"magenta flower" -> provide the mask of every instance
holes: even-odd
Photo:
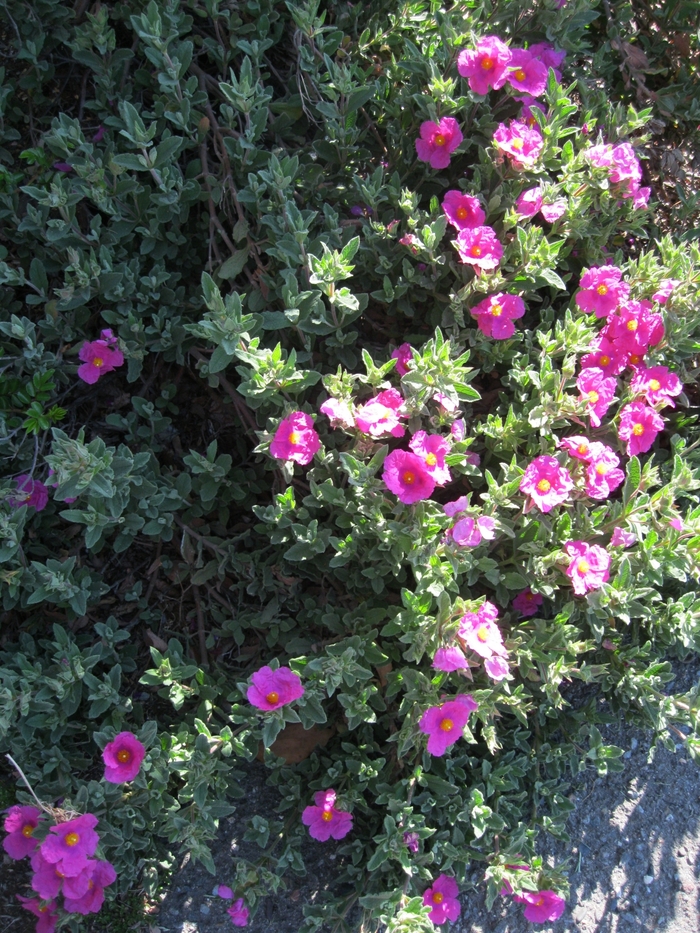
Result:
[[[470,695],[463,695],[461,699],[456,699],[428,709],[423,713],[419,725],[419,730],[428,735],[427,749],[429,753],[435,756],[442,756],[448,748],[462,736],[463,730],[469,718],[470,713],[479,707]]]
[[[319,791],[314,796],[315,806],[307,806],[304,810],[302,816],[302,823],[309,827],[309,832],[312,837],[320,841],[327,841],[330,837],[338,840],[343,838],[352,830],[353,818],[352,814],[335,808],[336,792],[331,789],[326,791]]]
[[[329,418],[332,427],[342,426],[345,430],[355,427],[355,417],[348,403],[334,398],[329,398],[320,407],[320,412]]]
[[[562,217],[566,211],[568,206],[566,199],[561,198],[549,203],[543,204],[541,208],[541,213],[545,221],[552,224]]]
[[[31,882],[32,889],[44,900],[50,900],[57,897],[65,881],[69,891],[69,896],[81,896],[87,892],[89,884],[88,877],[88,869],[74,876],[66,876],[57,864],[46,862],[38,848],[32,855],[31,864],[33,871]],[[87,863],[89,868],[90,859]]]
[[[581,278],[580,283],[581,290],[576,295],[576,304],[585,312],[595,312],[596,317],[600,318],[609,316],[629,295],[629,285],[621,280],[622,270],[614,266],[604,266],[587,269]]]
[[[624,370],[628,361],[628,354],[617,344],[603,336],[599,336],[591,345],[591,352],[583,356],[581,360],[581,368],[596,368],[601,369],[606,377],[615,376]]]
[[[486,95],[491,88],[498,90],[505,84],[508,76],[508,67],[511,57],[511,53],[508,47],[496,36],[485,36],[478,42],[475,50],[463,50],[459,53],[457,61],[457,69],[460,75],[468,79],[470,89],[477,94]]]
[[[488,676],[493,680],[497,682],[506,678],[509,672],[509,666],[507,662],[504,658],[498,656],[494,656],[484,660],[484,668]]]
[[[600,444],[600,450],[596,452],[594,459],[589,464],[587,470],[587,481],[586,492],[592,499],[605,499],[625,481],[625,473],[619,467],[619,457],[607,446]]]
[[[515,209],[520,217],[531,218],[535,216],[540,210],[543,202],[542,189],[538,186],[523,191],[516,200]]]
[[[515,90],[537,97],[543,94],[546,88],[548,75],[548,69],[546,65],[535,57],[528,51],[521,49],[512,49],[510,62],[508,67],[507,80]]]
[[[573,435],[561,439],[557,442],[557,446],[566,450],[573,457],[588,463],[592,460],[598,442],[591,442],[585,436]]]
[[[531,501],[526,506],[527,511],[535,505],[544,513],[567,500],[574,485],[569,472],[565,467],[561,467],[555,457],[545,455],[535,458],[527,467],[519,485],[519,490],[530,497]]]
[[[528,617],[536,614],[543,603],[543,599],[542,595],[533,593],[529,587],[517,595],[512,602],[513,608],[523,616]]]
[[[493,141],[499,152],[509,157],[513,168],[520,170],[530,169],[535,165],[544,146],[543,138],[538,127],[529,127],[526,123],[519,121],[512,121],[510,126],[500,123],[493,135]]]
[[[450,431],[451,434],[457,442],[463,441],[466,435],[466,424],[464,419],[457,419],[451,424]]]
[[[497,268],[503,255],[503,246],[498,239],[494,230],[489,225],[461,230],[458,234],[456,240],[452,241],[458,252],[462,262],[470,264],[475,267],[475,271],[479,274],[481,270],[491,271]]]
[[[270,446],[270,454],[277,459],[292,461],[302,465],[310,463],[321,445],[319,437],[314,428],[311,416],[301,411],[295,411],[283,418],[278,427]]]
[[[456,670],[467,669],[469,666],[466,657],[459,647],[454,646],[441,648],[436,651],[432,664],[433,668],[446,672],[452,672]]]
[[[388,489],[396,495],[403,504],[410,504],[429,498],[432,494],[436,484],[434,479],[428,471],[424,460],[415,454],[402,450],[394,450],[389,454],[384,462],[383,473],[382,477]]]
[[[220,884],[216,887],[215,891],[216,895],[223,899],[231,900],[234,896],[233,890],[228,886]]]
[[[109,862],[101,860],[90,861],[87,883],[87,890],[80,896],[74,896],[68,889],[68,878],[64,887],[64,907],[67,912],[85,915],[99,912],[104,902],[104,888],[114,883],[117,877],[115,869]]]
[[[392,352],[392,358],[398,359],[395,368],[397,373],[402,376],[408,373],[413,362],[413,349],[409,343],[405,342]]]
[[[647,368],[642,365],[637,368],[631,380],[630,389],[634,395],[644,395],[648,404],[664,406],[668,405],[675,407],[672,397],[679,395],[683,389],[683,385],[677,375],[663,366]]]
[[[413,234],[409,233],[399,238],[399,243],[411,249],[414,254],[418,253],[418,248],[422,246],[421,240]]]
[[[249,917],[249,910],[245,905],[243,898],[239,898],[231,907],[226,910],[231,919],[233,925],[237,927],[243,927],[247,926]]]
[[[458,546],[476,547],[481,543],[482,539],[491,540],[495,537],[495,523],[493,518],[486,516],[481,516],[477,519],[467,516],[457,521],[453,527],[449,530],[449,534]]]
[[[30,805],[14,805],[9,809],[3,825],[5,830],[8,834],[3,840],[3,847],[5,851],[12,859],[19,860],[32,854],[37,846],[37,842],[32,836],[39,822],[43,817],[40,810]]]
[[[601,332],[602,336],[612,341],[623,352],[629,354],[637,354],[642,357],[648,348],[657,344],[663,338],[665,330],[662,315],[651,312],[651,303],[647,301],[639,301],[627,300],[622,304],[617,313],[609,315],[608,322]]]
[[[500,630],[491,616],[481,606],[477,613],[469,612],[464,615],[460,621],[459,630],[459,636],[468,648],[487,659],[497,656],[503,657],[507,655]],[[491,606],[492,604],[487,603],[483,605]]]
[[[477,304],[469,312],[476,318],[479,330],[494,339],[507,339],[513,336],[516,330],[512,320],[521,318],[525,312],[525,305],[522,297],[503,293],[499,293],[490,296]]]
[[[409,851],[413,854],[417,853],[419,849],[419,837],[417,833],[405,831],[403,835],[403,841]]]
[[[20,895],[16,895],[17,899],[21,902],[23,907],[39,918],[35,928],[37,933],[53,933],[56,927],[58,920],[58,906],[55,900],[45,906],[36,898],[27,898]]]
[[[566,51],[557,51],[554,46],[547,42],[534,43],[528,47],[528,51],[532,56],[540,61],[545,65],[547,69],[553,68],[557,82],[561,83],[561,74],[560,69],[566,57]]]
[[[629,547],[636,543],[637,539],[635,534],[629,532],[618,526],[616,526],[613,531],[611,538],[611,545],[616,546]]]
[[[446,515],[450,517],[453,517],[466,510],[469,506],[469,501],[466,496],[462,496],[457,499],[444,504],[443,509]]]
[[[521,895],[514,895],[514,901],[527,904],[524,913],[524,918],[531,922],[540,923],[557,920],[563,914],[566,904],[565,900],[550,890],[534,892],[525,892]]]
[[[624,406],[620,413],[620,421],[618,432],[620,439],[627,442],[626,452],[629,457],[648,451],[655,441],[657,436],[664,428],[664,420],[654,409],[641,402],[636,402]]]
[[[259,709],[266,711],[275,710],[300,698],[305,692],[301,682],[301,678],[287,667],[281,667],[275,670],[266,665],[254,672],[251,678],[251,684],[247,690],[247,698],[250,703]]]
[[[407,417],[403,412],[404,400],[399,391],[395,389],[388,389],[380,393],[357,410],[355,418],[358,429],[374,437],[380,437],[388,433],[395,437],[403,437],[405,430],[404,426],[400,424],[399,419]]]
[[[27,473],[16,477],[17,490],[16,494],[8,498],[8,504],[15,508],[21,507],[23,505],[34,508],[38,512],[42,511],[47,505],[49,496],[47,486],[39,480],[33,480]]]
[[[96,383],[101,376],[124,364],[124,357],[121,351],[102,338],[94,341],[84,343],[79,352],[79,358],[83,364],[77,370],[78,377],[90,385]]]
[[[602,371],[596,368],[585,368],[577,379],[577,386],[581,394],[579,400],[587,402],[587,412],[593,427],[599,427],[602,419],[610,407],[615,397],[616,381],[614,377],[606,377]]]
[[[463,135],[457,121],[450,117],[445,117],[437,124],[431,121],[426,121],[421,124],[420,131],[420,137],[415,143],[418,159],[427,162],[435,169],[444,169],[449,165],[451,153],[459,146],[463,139]]]
[[[459,230],[482,226],[486,216],[481,206],[478,198],[453,189],[447,191],[442,202],[442,208],[450,223]]]
[[[547,112],[545,106],[534,98],[528,95],[524,95],[513,98],[523,104],[518,120],[525,123],[530,127],[538,126],[538,121],[534,114],[534,110],[538,110],[543,113]]]
[[[567,576],[571,579],[574,592],[578,595],[584,595],[590,590],[597,589],[609,580],[610,557],[605,549],[597,545],[590,545],[582,541],[570,541],[565,544],[564,549],[568,556],[572,559],[566,571]]]
[[[59,870],[70,876],[78,875],[88,867],[90,856],[94,855],[100,838],[94,830],[99,821],[94,815],[89,813],[51,827],[49,831],[50,835],[45,838],[40,847],[41,854],[46,861],[54,864],[59,863]]]
[[[450,453],[450,447],[446,440],[440,435],[429,435],[424,431],[417,431],[409,443],[409,447],[423,462],[423,468],[434,481],[436,485],[443,486],[451,481],[451,475],[445,463],[445,457]]]
[[[680,280],[670,279],[661,280],[656,292],[652,296],[652,300],[661,304],[665,304],[675,288],[680,284]]]
[[[461,907],[458,900],[459,890],[458,884],[453,877],[442,874],[435,880],[432,887],[425,891],[423,898],[423,904],[432,908],[429,914],[430,919],[434,925],[439,925],[448,920],[455,921],[460,915]]]
[[[629,143],[622,143],[613,147],[609,144],[592,147],[587,153],[588,160],[595,166],[608,168],[610,181],[620,186],[620,193],[623,198],[634,198],[633,206],[637,208],[646,206],[650,193],[650,189],[640,187],[642,176],[641,166],[633,148]]]
[[[132,781],[137,776],[146,753],[145,746],[130,732],[124,731],[115,736],[114,740],[107,744],[102,753],[105,769],[104,779],[108,782],[118,784]]]

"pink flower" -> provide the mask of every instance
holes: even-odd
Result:
[[[545,65],[547,69],[553,68],[557,82],[561,83],[561,74],[560,69],[566,57],[566,51],[558,51],[549,43],[543,42],[533,44],[528,47],[528,51],[532,56],[540,61]]]
[[[315,806],[307,806],[304,810],[302,816],[302,822],[309,827],[309,832],[312,837],[320,841],[326,841],[331,837],[338,840],[343,838],[352,830],[353,818],[352,814],[335,808],[336,796],[335,790],[330,790],[317,792],[314,796]]]
[[[508,67],[507,80],[515,90],[537,97],[543,94],[546,88],[549,68],[527,51],[522,49],[512,49],[510,62]]]
[[[417,833],[408,831],[403,833],[403,841],[409,851],[414,854],[418,852],[419,848],[419,837]]]
[[[513,608],[523,616],[526,617],[534,615],[538,612],[539,607],[543,604],[543,597],[539,594],[534,594],[529,587],[518,594],[512,601]]]
[[[596,442],[592,442],[583,436],[573,435],[559,440],[556,445],[561,448],[566,449],[570,456],[585,462],[590,462],[594,454]]]
[[[541,212],[544,219],[549,223],[554,223],[563,216],[567,209],[568,205],[566,199],[561,198],[550,203],[542,205]]]
[[[36,933],[53,933],[56,927],[58,920],[58,906],[55,900],[46,905],[42,905],[40,901],[35,898],[31,899],[16,894],[17,899],[21,902],[23,907],[39,918],[36,927]]]
[[[70,876],[78,875],[88,867],[90,856],[94,855],[100,838],[94,829],[98,822],[97,817],[89,813],[51,827],[40,848],[41,854],[46,861],[54,864],[59,863],[59,870]]]
[[[661,280],[656,292],[652,296],[652,300],[661,304],[665,304],[673,291],[680,283],[680,280],[670,279]]]
[[[513,121],[509,126],[500,123],[493,135],[493,141],[499,151],[509,157],[513,168],[521,170],[533,168],[543,148],[544,143],[543,138],[538,128],[519,121]]]
[[[581,364],[582,369],[589,368],[600,368],[606,377],[615,376],[622,372],[627,365],[628,355],[619,345],[614,343],[606,337],[600,335],[591,345],[592,352],[582,357]]]
[[[249,910],[245,905],[243,898],[239,898],[231,907],[226,910],[231,919],[233,925],[237,927],[243,927],[247,926],[249,917]]]
[[[455,441],[459,442],[463,441],[466,435],[466,424],[464,419],[457,419],[452,424],[450,428],[450,434],[454,437]]]
[[[469,695],[463,695],[462,699],[455,699],[435,707],[431,707],[424,712],[419,723],[419,729],[428,736],[427,749],[429,753],[435,756],[441,756],[446,752],[447,748],[456,742],[461,736],[470,714],[478,708],[477,703]]]
[[[486,659],[496,656],[505,657],[507,653],[503,642],[501,633],[493,618],[481,606],[477,613],[469,612],[464,615],[460,621],[459,630],[459,636],[470,649]],[[488,602],[484,605],[492,606]]]
[[[683,525],[682,521],[679,516],[675,516],[669,520],[669,526],[675,530],[679,532],[683,531]]]
[[[64,880],[69,880],[60,869],[58,865],[46,861],[38,848],[32,855],[31,864],[33,871],[31,882],[32,889],[44,900],[50,900],[58,896]],[[87,889],[87,877],[85,873],[81,873],[69,879],[79,885],[79,894],[83,894]]]
[[[610,407],[615,397],[616,381],[614,377],[606,377],[602,371],[596,368],[585,368],[577,379],[577,386],[581,394],[579,400],[587,402],[587,412],[593,427],[599,427],[602,419]]]
[[[515,208],[519,216],[527,218],[532,218],[539,212],[543,202],[542,190],[539,186],[525,190],[521,193],[516,201]]]
[[[392,352],[392,357],[398,360],[395,368],[397,373],[402,376],[409,372],[413,359],[412,346],[408,343],[402,343],[397,349]]]
[[[233,899],[234,893],[232,889],[228,886],[219,884],[215,890],[216,895],[223,899],[227,899],[228,900]]]
[[[679,395],[682,391],[683,385],[677,375],[663,366],[647,368],[641,365],[636,369],[629,386],[633,394],[637,395],[641,394],[645,396],[646,400],[649,404],[675,407],[672,397]]]
[[[646,208],[648,205],[651,193],[651,187],[639,187],[630,183],[629,192],[633,199],[633,208],[636,209]]]
[[[477,94],[486,95],[491,88],[498,90],[505,84],[508,76],[508,65],[511,59],[511,53],[508,47],[496,36],[485,36],[478,42],[475,50],[463,50],[458,54],[457,69],[460,75],[468,79],[470,89]]]
[[[498,239],[494,230],[488,226],[480,226],[475,228],[463,229],[458,234],[456,240],[452,241],[458,252],[462,262],[473,265],[478,275],[481,270],[491,271],[497,268],[503,255],[503,246]]]
[[[434,392],[432,397],[434,401],[448,412],[454,412],[459,408],[458,404],[444,394],[438,391]]]
[[[507,677],[509,672],[509,667],[507,661],[501,657],[495,656],[484,660],[484,668],[488,676],[493,680],[497,682]]]
[[[355,418],[351,409],[347,402],[332,398],[328,398],[320,407],[320,412],[326,415],[330,420],[332,427],[340,426],[346,429],[355,427]]]
[[[647,301],[639,301],[627,300],[622,304],[617,313],[610,315],[607,323],[601,332],[602,336],[610,340],[625,354],[643,356],[648,348],[657,344],[663,337],[665,331],[662,314],[651,313],[651,303]],[[627,362],[633,362],[629,357]]]
[[[397,389],[388,389],[380,393],[358,409],[355,416],[357,428],[373,437],[379,437],[388,433],[395,437],[403,437],[406,429],[399,423],[399,419],[407,417],[402,411],[404,400]]]
[[[526,506],[528,510],[536,505],[543,513],[551,512],[551,509],[567,500],[574,484],[568,470],[560,465],[556,458],[546,455],[535,458],[526,469],[519,486],[520,491],[531,497],[531,501]]]
[[[611,545],[616,546],[629,547],[636,543],[637,539],[635,534],[629,532],[618,526],[616,526],[613,531],[611,538]]]
[[[469,506],[469,499],[465,496],[462,497],[444,504],[443,509],[446,515],[450,517],[453,517],[458,514],[465,511]]]
[[[105,134],[105,128],[103,125],[99,125],[97,130],[92,138],[92,142],[96,143],[101,142]]]
[[[247,698],[250,703],[259,709],[266,711],[275,710],[300,698],[304,693],[301,678],[287,667],[281,667],[275,670],[266,665],[254,672],[251,678],[251,684],[247,690]]]
[[[545,106],[534,98],[528,95],[514,97],[514,99],[523,104],[518,120],[525,123],[530,127],[538,126],[538,121],[534,114],[534,110],[538,110],[546,115],[547,111]]]
[[[386,457],[382,477],[388,489],[396,495],[403,504],[411,504],[429,498],[432,494],[436,484],[434,479],[428,471],[424,460],[415,454],[402,450],[394,450]]]
[[[17,477],[15,481],[17,485],[17,494],[8,498],[8,504],[15,508],[21,507],[23,505],[34,508],[38,512],[42,511],[47,505],[49,496],[48,489],[45,484],[37,480],[33,480],[29,475],[24,474]]]
[[[418,251],[418,248],[422,246],[422,242],[414,234],[408,233],[399,238],[399,243],[410,248],[415,255]]]
[[[432,887],[425,891],[423,897],[423,905],[432,907],[429,917],[434,925],[440,925],[447,921],[455,921],[460,915],[461,907],[458,900],[459,890],[458,884],[453,877],[442,874],[435,881]]]
[[[531,922],[540,923],[557,920],[563,914],[566,904],[565,900],[550,890],[534,892],[525,892],[521,895],[515,895],[514,900],[527,905],[524,911],[524,918]]]
[[[445,464],[445,456],[449,454],[450,448],[446,440],[441,435],[429,435],[424,431],[417,431],[409,443],[409,447],[423,462],[423,468],[434,481],[436,485],[442,486],[451,481],[451,476],[449,470]]]
[[[614,266],[604,266],[587,269],[581,278],[580,283],[581,290],[576,295],[576,305],[586,312],[595,312],[597,318],[608,317],[629,295],[629,285],[621,281],[622,270]]]
[[[295,411],[283,418],[277,429],[273,440],[270,445],[270,454],[277,459],[292,461],[302,465],[310,463],[321,445],[318,435],[314,428],[311,416],[301,411]]]
[[[597,545],[590,545],[582,541],[571,541],[566,543],[564,549],[568,556],[572,558],[566,572],[572,582],[574,592],[578,595],[584,595],[590,590],[597,589],[609,580],[610,557],[605,549]]]
[[[620,462],[618,456],[607,446],[600,444],[600,450],[596,452],[594,459],[589,464],[587,470],[587,481],[586,492],[591,498],[598,499],[608,498],[610,494],[624,482],[625,478],[624,472],[618,468]]]
[[[3,840],[3,847],[5,851],[12,859],[19,860],[32,854],[37,845],[37,841],[33,838],[33,834],[39,822],[43,818],[40,810],[30,805],[15,805],[10,808],[4,821],[4,829],[8,834]]]
[[[629,457],[648,451],[654,443],[658,434],[664,429],[664,420],[654,409],[641,402],[636,402],[624,406],[620,413],[620,421],[618,432],[620,439],[627,442],[626,452]]]
[[[84,343],[79,352],[79,358],[83,364],[77,369],[77,375],[88,384],[95,384],[102,375],[124,364],[124,358],[121,351],[110,345],[106,340],[98,339],[98,340]]]
[[[64,907],[67,912],[85,915],[99,912],[104,902],[104,888],[114,882],[117,877],[114,867],[108,861],[99,860],[90,862],[89,876],[87,880],[88,890],[81,896],[77,897],[71,896],[64,886]]]
[[[525,312],[525,305],[522,297],[503,293],[499,293],[490,296],[473,307],[470,312],[476,319],[480,330],[485,334],[495,339],[507,339],[513,336],[516,330],[512,320],[521,318]]]
[[[615,146],[607,145],[595,146],[588,150],[587,157],[594,166],[608,168],[610,181],[620,185],[620,193],[623,198],[634,198],[633,207],[637,208],[646,206],[650,193],[650,189],[640,187],[642,176],[641,166],[633,148],[629,143],[623,143]]]
[[[108,782],[118,784],[132,781],[137,776],[146,753],[145,747],[134,735],[127,731],[123,731],[116,736],[114,740],[107,744],[102,753],[105,769],[104,779]]]
[[[445,117],[437,124],[431,121],[426,121],[421,124],[420,131],[420,137],[415,143],[418,159],[427,162],[435,169],[444,169],[449,165],[451,153],[459,146],[463,139],[463,135],[457,121],[450,117]]]
[[[482,539],[491,540],[495,537],[495,521],[491,518],[486,516],[482,516],[475,520],[470,517],[465,517],[456,522],[449,532],[450,535],[457,545],[471,547],[476,547],[481,543]]]
[[[481,226],[484,222],[485,215],[478,198],[465,194],[461,191],[452,189],[447,191],[442,202],[442,208],[450,223],[459,230]]]
[[[469,666],[465,656],[461,649],[456,647],[449,647],[441,648],[436,651],[432,664],[432,667],[438,670],[449,672],[468,668]]]

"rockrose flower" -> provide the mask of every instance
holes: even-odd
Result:
[[[497,90],[504,86],[508,77],[508,68],[511,58],[511,53],[508,47],[496,36],[485,36],[478,42],[475,50],[463,50],[459,53],[457,61],[457,69],[460,75],[468,79],[470,89],[477,94],[486,95],[492,87]]]
[[[652,296],[652,300],[661,304],[665,304],[675,288],[680,284],[680,280],[670,279],[665,279],[660,282],[656,292]]]
[[[537,97],[543,94],[546,88],[548,75],[548,69],[546,65],[535,57],[528,51],[521,49],[512,49],[510,61],[508,67],[507,80],[515,90]]]
[[[357,428],[373,437],[380,437],[388,433],[395,437],[403,437],[405,430],[404,426],[400,424],[399,419],[407,417],[402,411],[404,400],[399,391],[395,389],[388,389],[380,393],[357,410],[355,416]]]
[[[123,783],[132,781],[137,776],[146,753],[145,747],[131,732],[125,731],[118,734],[115,739],[107,744],[102,753],[105,769],[104,780],[110,783]]]
[[[542,216],[547,223],[553,224],[565,214],[568,206],[566,199],[561,198],[549,203],[542,204],[541,211]]]
[[[423,895],[423,904],[432,908],[429,914],[430,919],[435,926],[440,925],[448,921],[454,921],[460,916],[461,906],[458,900],[459,888],[455,879],[442,873]]]
[[[621,408],[618,432],[620,439],[627,442],[626,452],[629,457],[648,451],[654,443],[658,435],[664,428],[664,420],[654,409],[641,402],[634,402]]]
[[[105,339],[101,339],[83,344],[79,352],[79,359],[83,362],[77,371],[78,377],[90,385],[96,383],[101,376],[123,365],[124,357],[122,353],[116,346],[116,340],[110,332],[102,332],[110,335]]]
[[[466,516],[457,521],[449,531],[449,535],[457,545],[469,547],[476,547],[481,543],[482,539],[491,540],[495,537],[495,522],[493,518],[486,516],[481,516],[476,519]]]
[[[574,592],[578,595],[584,595],[590,590],[600,588],[609,578],[610,557],[605,549],[597,545],[590,545],[582,541],[570,541],[565,544],[564,549],[568,556],[572,559],[565,573],[571,580]]]
[[[624,370],[627,365],[629,354],[623,350],[620,346],[606,337],[599,335],[590,346],[591,352],[583,356],[581,360],[581,368],[599,368],[606,377],[616,376]]]
[[[533,593],[529,587],[517,595],[513,600],[512,605],[515,610],[525,617],[531,616],[536,614],[543,603],[543,599],[542,595]]]
[[[443,211],[451,224],[459,230],[483,226],[485,215],[478,198],[453,189],[447,191],[442,202]]]
[[[585,462],[591,462],[598,444],[594,442],[589,441],[586,437],[578,435],[573,435],[561,439],[557,442],[557,446],[566,450],[570,456]]]
[[[514,895],[514,901],[526,904],[524,916],[529,922],[542,923],[556,920],[563,914],[566,904],[565,900],[550,890],[534,892],[525,892],[521,895]]]
[[[339,426],[346,429],[355,427],[355,418],[350,406],[347,402],[329,397],[320,407],[320,412],[329,418],[332,427]]]
[[[461,736],[470,714],[479,707],[470,695],[463,695],[462,697],[428,709],[424,712],[419,724],[419,729],[428,736],[427,749],[429,753],[435,756],[442,756],[450,746],[456,742]]]
[[[523,191],[516,200],[515,209],[520,217],[528,218],[532,218],[540,211],[543,201],[542,189],[538,186]]]
[[[419,848],[419,837],[417,833],[405,831],[403,835],[403,842],[411,853],[414,854],[418,852]]]
[[[352,830],[353,818],[352,814],[335,808],[336,794],[334,790],[330,789],[325,791],[319,791],[314,796],[315,806],[308,806],[303,810],[302,819],[303,824],[309,827],[309,832],[312,837],[320,841],[326,841],[330,838],[342,839]]]
[[[434,481],[436,485],[445,485],[451,481],[451,475],[445,463],[445,457],[449,454],[450,448],[448,442],[440,435],[429,435],[424,431],[417,431],[409,443],[409,447],[423,462],[423,468]]]
[[[270,453],[274,458],[291,461],[304,465],[310,463],[321,445],[318,435],[314,428],[311,416],[301,411],[297,411],[288,415],[280,422],[270,446]]]
[[[39,480],[33,480],[27,473],[16,477],[17,490],[15,494],[8,498],[8,502],[13,508],[18,508],[24,505],[32,507],[38,512],[42,511],[47,505],[49,496],[47,486]]]
[[[496,624],[497,610],[493,604],[485,602],[476,613],[467,612],[460,621],[458,634],[460,639],[465,643],[468,648],[487,660],[496,656],[506,657],[507,653],[500,630]]]
[[[88,889],[82,896],[72,898],[64,885],[64,907],[67,912],[85,915],[99,912],[104,902],[104,888],[114,882],[117,877],[114,867],[108,861],[99,860],[90,862],[87,881]]]
[[[243,927],[247,926],[249,917],[249,910],[245,904],[243,898],[240,898],[226,911],[232,922],[233,926],[239,927]]]
[[[634,395],[644,395],[648,404],[664,406],[669,405],[675,408],[675,403],[672,399],[682,392],[683,385],[677,375],[664,366],[657,366],[649,368],[641,365],[636,369],[629,386]]]
[[[525,505],[527,509],[537,506],[543,513],[549,512],[556,506],[567,500],[574,485],[568,470],[560,465],[556,458],[544,455],[536,458],[528,465],[521,480],[519,488],[521,492],[530,497],[530,502]]]
[[[595,312],[596,317],[601,318],[609,315],[624,301],[629,297],[629,285],[621,280],[622,276],[622,270],[614,266],[591,267],[585,271],[580,281],[580,290],[576,295],[576,304],[585,312]]]
[[[65,881],[64,894],[67,889],[70,896],[81,896],[88,890],[88,876],[86,871],[74,876],[66,876],[60,869],[58,864],[47,862],[43,857],[38,849],[31,855],[31,864],[33,872],[31,883],[32,888],[43,900],[47,901],[57,897]]]
[[[6,853],[13,859],[18,860],[31,855],[37,846],[37,842],[33,837],[34,831],[43,817],[40,810],[30,805],[14,805],[9,810],[3,824],[4,829],[8,834],[3,840],[3,847]]]
[[[432,494],[436,484],[434,479],[428,471],[424,460],[415,454],[404,450],[394,450],[389,454],[384,462],[383,473],[382,477],[388,489],[396,495],[403,504],[410,504],[429,498]]]
[[[457,121],[450,117],[445,117],[437,124],[431,121],[426,121],[421,124],[420,131],[420,137],[415,143],[417,153],[419,160],[427,162],[435,169],[444,169],[449,165],[451,153],[459,146],[463,139],[463,135]]]
[[[635,534],[627,531],[617,525],[613,531],[611,538],[611,545],[616,546],[629,547],[636,543],[637,539]]]
[[[478,327],[484,334],[495,339],[507,339],[513,336],[516,330],[512,320],[521,318],[525,312],[525,305],[522,297],[503,293],[499,293],[490,296],[473,307],[470,312],[477,321]]]
[[[251,684],[247,690],[247,698],[251,704],[260,709],[266,711],[275,710],[296,700],[303,696],[304,692],[300,677],[287,667],[281,667],[275,670],[266,665],[254,672],[251,678]]]
[[[592,427],[599,427],[603,418],[610,407],[615,397],[616,381],[614,377],[606,377],[601,370],[594,368],[585,368],[577,379],[577,386],[580,392],[580,401],[587,402],[587,411]]]
[[[533,168],[538,159],[545,143],[538,127],[529,127],[526,123],[519,121],[513,121],[509,126],[503,123],[498,126],[493,136],[493,141],[498,150],[510,159],[512,167],[519,170],[523,170]]]
[[[545,65],[547,69],[553,68],[557,82],[561,83],[562,75],[560,69],[566,57],[566,51],[557,51],[554,46],[547,42],[534,43],[528,47],[528,51],[532,56],[540,61]]]
[[[640,361],[648,348],[660,342],[664,335],[665,330],[662,314],[652,313],[650,302],[627,300],[621,306],[617,312],[609,316],[608,322],[601,332],[602,336],[612,341],[623,353],[628,354],[628,362],[635,365]],[[640,360],[633,360],[631,356],[639,356]]]
[[[459,647],[453,646],[438,649],[435,654],[432,664],[433,668],[446,672],[452,672],[456,670],[467,669],[469,666],[466,657]]]
[[[409,343],[405,342],[392,352],[392,358],[396,358],[397,362],[395,368],[397,373],[402,376],[408,373],[413,362],[413,349]]]
[[[99,821],[94,815],[89,813],[51,827],[48,835],[41,844],[40,850],[42,856],[46,861],[54,864],[59,863],[59,869],[64,875],[75,876],[88,869],[90,855],[94,855],[100,838],[94,830]]]
[[[504,250],[494,230],[487,225],[473,228],[461,230],[458,234],[456,240],[452,241],[458,252],[462,262],[474,266],[476,271],[479,275],[482,270],[491,271],[497,268],[503,255]]]
[[[619,467],[619,458],[609,447],[600,444],[594,458],[589,464],[587,470],[587,479],[586,492],[592,499],[605,499],[625,481],[625,474]]]
[[[517,101],[523,104],[518,120],[525,123],[530,127],[537,126],[538,121],[533,112],[537,110],[545,114],[547,113],[545,106],[530,95],[524,95],[513,98]]]
[[[620,193],[623,198],[633,198],[633,208],[645,207],[650,195],[650,188],[640,187],[642,176],[641,166],[633,148],[628,142],[614,146],[607,144],[592,147],[587,153],[588,160],[595,166],[608,168],[610,181],[620,186]]]
[[[43,906],[37,898],[27,898],[20,895],[16,895],[17,899],[21,902],[23,908],[34,914],[38,919],[36,926],[36,933],[53,933],[56,927],[58,920],[58,906],[56,900]]]
[[[497,682],[507,677],[509,672],[509,666],[507,660],[499,656],[494,656],[484,660],[484,668],[488,676],[493,680]]]

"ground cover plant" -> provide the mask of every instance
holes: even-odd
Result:
[[[603,742],[598,726],[620,716],[653,726],[659,741],[699,750],[697,690],[673,695],[670,659],[696,653],[700,623],[697,389],[700,275],[696,199],[677,168],[698,127],[691,105],[698,56],[689,3],[666,9],[582,2],[387,3],[371,14],[348,3],[200,0],[96,4],[8,0],[0,7],[6,63],[0,78],[0,446],[4,460],[0,493],[0,748],[17,798],[5,816],[4,851],[31,864],[30,889],[18,892],[40,931],[80,927],[121,891],[153,895],[184,851],[214,870],[210,847],[220,820],[239,804],[240,763],[261,756],[283,798],[278,812],[253,818],[247,837],[262,849],[256,862],[241,860],[219,889],[234,926],[247,925],[263,895],[283,889],[285,873],[303,873],[302,841],[336,845],[343,865],[336,892],[308,909],[305,929],[423,931],[456,918],[466,869],[480,863],[489,898],[514,897],[532,922],[557,919],[566,908],[566,865],[547,865],[537,851],[538,832],[566,839],[567,778],[585,769],[619,770],[621,750]],[[681,155],[661,172],[650,140],[663,132]]]

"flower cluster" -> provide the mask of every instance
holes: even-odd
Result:
[[[642,173],[641,166],[630,143],[622,143],[617,145],[603,144],[592,147],[587,152],[587,157],[593,166],[608,168],[608,175],[611,182],[619,186],[620,193],[623,198],[632,198],[634,208],[646,207],[652,190],[648,187],[641,187]]]

